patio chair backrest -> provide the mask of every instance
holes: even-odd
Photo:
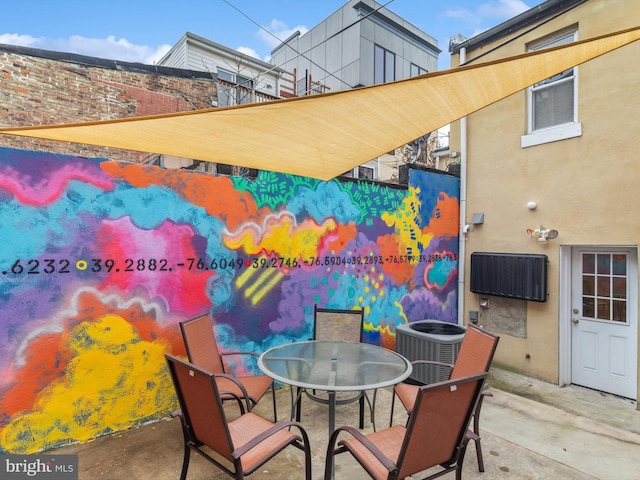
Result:
[[[233,447],[225,415],[215,381],[215,375],[207,372],[191,363],[182,360],[170,354],[165,354],[169,367],[181,410],[183,416],[193,440],[202,443],[229,460],[233,461],[231,454]]]
[[[403,478],[437,465],[452,464],[457,460],[459,450],[463,444],[473,410],[487,375],[485,372],[479,374],[421,386],[415,406],[408,423],[404,440],[398,460],[399,473],[397,478]]]
[[[224,373],[224,369],[221,356],[219,352],[214,331],[209,314],[205,314],[185,321],[180,323],[180,327],[188,358],[190,362],[207,371],[213,373]]]
[[[450,374],[450,379],[455,379],[484,372],[488,372],[498,344],[499,337],[483,329],[481,329],[473,325],[469,325],[466,330],[460,349],[453,368]]]
[[[341,340],[357,342],[361,342],[363,338],[363,330],[364,314],[363,310],[330,309],[314,306],[314,340]]]

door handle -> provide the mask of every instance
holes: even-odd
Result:
[[[579,323],[579,319],[577,318],[573,318],[572,321],[574,324],[578,324]]]

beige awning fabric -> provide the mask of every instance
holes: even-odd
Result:
[[[254,104],[153,116],[74,124],[0,129],[0,133],[111,147],[197,159],[328,180],[370,160],[463,117],[544,79],[640,39],[640,26],[622,31],[557,47],[484,63],[431,73],[397,82],[345,91]]]

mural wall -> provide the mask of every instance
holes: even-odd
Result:
[[[355,182],[323,181],[264,172],[253,180],[36,152],[0,148],[0,453],[32,453],[71,442],[83,441],[165,416],[177,406],[163,353],[185,354],[177,322],[210,311],[221,348],[262,351],[279,344],[307,339],[311,335],[313,304],[338,308],[361,308],[365,310],[366,341],[393,349],[396,325],[427,318],[456,322],[459,180],[449,175],[412,170],[408,189]]]

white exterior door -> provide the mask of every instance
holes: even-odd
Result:
[[[637,263],[637,250],[628,248],[592,248],[574,247],[572,253],[571,352],[571,382],[580,385],[633,399],[637,397],[638,304],[637,295],[638,270]]]

